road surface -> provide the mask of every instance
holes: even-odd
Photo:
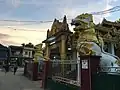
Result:
[[[0,90],[44,90],[40,88],[40,84],[39,81],[32,81],[22,75],[23,73],[23,69],[19,69],[16,74],[17,75],[13,75],[13,72],[8,72],[5,76],[5,73],[1,71],[0,72]]]

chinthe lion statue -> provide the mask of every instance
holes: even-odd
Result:
[[[75,25],[74,31],[77,32],[79,32],[79,36],[77,40],[77,51],[81,57],[81,55],[92,55],[101,56],[101,60],[100,63],[101,67],[105,70],[109,70],[108,69],[104,67],[119,67],[119,64],[116,62],[120,62],[120,59],[116,56],[111,54],[104,51],[103,46],[104,48],[104,44],[103,40],[100,35],[97,35],[95,31],[94,26],[95,26],[93,22],[93,18],[92,14],[84,13],[86,14],[82,14],[78,16],[74,19],[72,21],[71,25]]]
[[[41,42],[39,45],[38,43],[35,47],[35,48],[34,52],[35,50],[34,57],[34,62],[40,62],[38,61],[43,60],[44,56],[43,58],[43,51],[42,46],[43,44]]]

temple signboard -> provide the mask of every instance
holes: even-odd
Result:
[[[88,69],[88,60],[82,60],[82,69]]]

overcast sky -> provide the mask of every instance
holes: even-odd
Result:
[[[60,19],[61,17],[62,19],[65,14],[67,17],[68,18],[74,18],[78,15],[82,13],[89,12],[96,12],[104,10],[111,8],[115,6],[119,6],[120,5],[120,1],[118,0],[0,0],[0,20],[6,19],[11,20],[34,20],[39,21],[44,20],[42,21],[50,20],[54,20],[54,18]],[[48,28],[50,28],[52,23],[37,24],[25,25],[21,25],[27,23],[16,23],[6,22],[0,21],[0,43],[4,44],[5,45],[19,45],[22,43],[27,43],[32,42],[33,44],[37,44],[42,42],[46,37],[46,32]],[[94,22],[97,23],[98,23],[103,20],[101,19],[104,17],[108,20],[114,21],[120,18],[120,12],[114,12],[116,13],[109,14],[109,13],[105,15],[94,16]],[[9,26],[13,28],[16,28],[16,30],[14,30],[10,28],[7,27]],[[25,31],[21,29],[30,29],[27,31]],[[30,30],[38,30],[36,31],[28,31]],[[71,26],[70,29],[72,29]],[[68,22],[70,22],[69,20]]]

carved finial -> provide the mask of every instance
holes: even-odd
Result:
[[[47,39],[49,36],[49,32],[50,32],[48,28],[47,33]]]
[[[67,23],[67,21],[66,14],[63,19],[63,23]]]
[[[58,20],[55,18],[54,21],[55,22]]]
[[[104,17],[103,20],[103,21],[107,21]]]
[[[49,32],[49,29],[46,31]]]

